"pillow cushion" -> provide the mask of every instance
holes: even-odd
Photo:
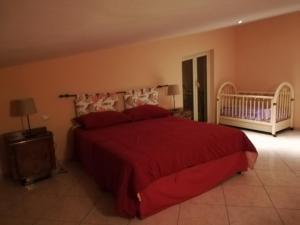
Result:
[[[102,112],[94,112],[87,114],[81,116],[76,118],[76,122],[80,124],[82,128],[89,129],[106,127],[114,125],[131,121],[131,117],[121,112],[113,111],[104,111]]]
[[[79,116],[90,113],[91,112],[112,111],[116,111],[117,109],[118,96],[115,94],[106,93],[104,94],[97,93],[95,94],[80,94],[76,96],[75,103],[76,110],[77,116]]]
[[[156,88],[142,88],[144,89],[131,90],[127,91],[124,95],[125,110],[126,109],[128,109],[133,108],[138,106],[147,104],[150,105],[158,105],[158,92]]]
[[[137,107],[125,110],[124,113],[125,114],[129,115],[132,121],[136,121],[149,119],[154,118],[166,117],[170,115],[171,115],[170,111],[166,109],[162,108],[158,106],[152,105],[143,105]]]

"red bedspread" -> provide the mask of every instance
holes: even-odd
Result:
[[[223,157],[239,151],[249,151],[256,152],[255,148],[245,135],[244,133],[237,129],[180,119],[172,117],[166,117],[164,118],[154,119],[128,123],[99,129],[89,130],[77,129],[75,132],[77,152],[80,159],[88,170],[95,178],[98,183],[105,189],[113,192],[117,200],[117,210],[119,214],[132,217],[137,215],[138,211],[138,204],[137,193],[143,191],[150,183],[159,178],[179,171],[183,169]]]

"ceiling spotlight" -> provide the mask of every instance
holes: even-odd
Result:
[[[238,24],[242,24],[243,22],[244,21],[240,20],[239,19]]]

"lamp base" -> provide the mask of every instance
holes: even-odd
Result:
[[[35,137],[46,132],[47,132],[47,128],[45,127],[37,127],[39,128],[35,128],[31,129],[32,128],[23,131],[22,133],[25,138],[30,138]]]
[[[28,130],[24,130],[22,133],[25,138],[30,138],[35,137],[34,132],[33,134],[32,129],[27,129]]]

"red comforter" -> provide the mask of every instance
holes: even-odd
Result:
[[[159,178],[179,171],[183,169],[223,157],[239,151],[249,151],[256,152],[255,148],[245,135],[244,133],[237,129],[180,119],[172,117],[165,117],[163,118],[127,123],[99,129],[89,130],[77,129],[75,132],[77,153],[80,159],[89,172],[93,175],[98,183],[105,189],[114,193],[117,200],[117,210],[119,214],[132,217],[137,215],[138,211],[138,203],[137,194],[145,189],[150,183]]]

